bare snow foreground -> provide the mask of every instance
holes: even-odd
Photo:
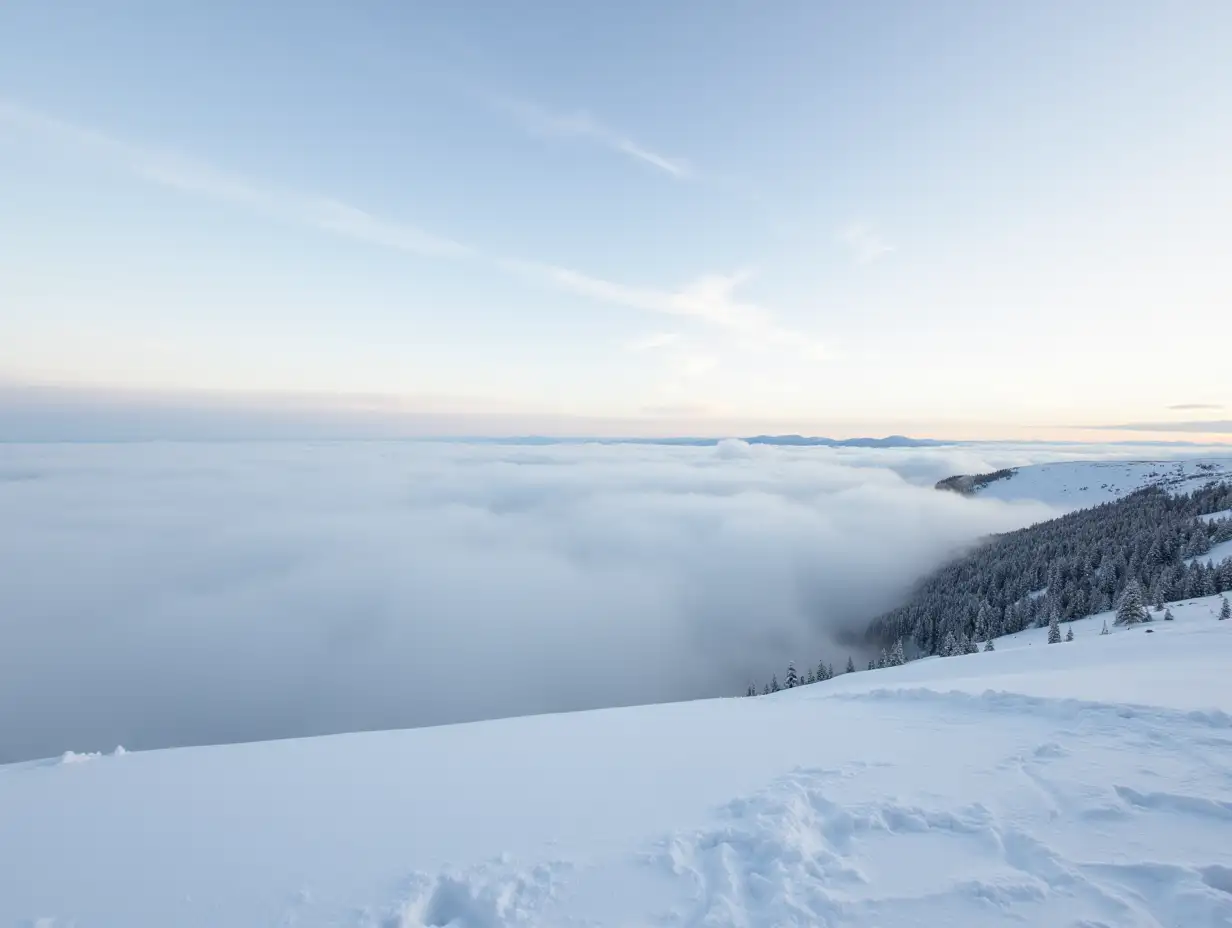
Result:
[[[1075,642],[1048,646],[1040,629],[999,641],[998,651],[855,674],[774,696],[536,717],[438,728],[35,762],[0,768],[0,926],[160,928],[167,926],[367,926],[371,928],[534,926],[989,926],[1229,926],[1232,917],[1232,623],[1215,620],[1216,598],[1177,605],[1175,621],[1098,635],[1099,617],[1075,624]]]

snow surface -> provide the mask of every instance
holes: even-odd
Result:
[[[1232,539],[1215,545],[1206,553],[1186,560],[1186,564],[1195,561],[1200,561],[1205,563],[1218,565],[1225,559],[1232,557]]]
[[[1102,615],[1073,623],[1076,641],[1049,646],[1042,628],[997,640],[998,650],[854,674],[775,695],[535,717],[436,728],[91,757],[89,763],[33,762],[0,767],[0,925],[150,928],[169,926],[348,926],[375,928],[534,926],[993,926],[1232,926],[1232,623],[1215,620],[1218,597],[1173,604],[1176,620],[1098,634]]]
[[[1115,500],[1148,486],[1162,485],[1174,492],[1190,492],[1215,479],[1232,478],[1232,457],[1207,457],[1181,461],[1082,461],[1034,465],[1017,468],[1011,477],[994,481],[978,489],[975,495],[1007,501],[1037,500],[1067,510],[1079,509]]]

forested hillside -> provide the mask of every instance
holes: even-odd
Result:
[[[1187,494],[1173,495],[1155,486],[1116,500],[997,537],[924,581],[908,603],[874,620],[869,629],[870,643],[888,647],[901,638],[923,654],[940,653],[951,633],[956,641],[980,641],[1047,623],[1054,614],[1061,622],[1111,609],[1135,581],[1145,602],[1156,603],[1232,590],[1232,556],[1213,563],[1206,556],[1217,545],[1232,539],[1232,483],[1219,481]]]

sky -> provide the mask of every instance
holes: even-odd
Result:
[[[1232,6],[1225,2],[833,3],[809,0],[594,4],[326,2],[178,4],[13,0],[0,6],[0,423],[28,422],[50,408],[67,423],[160,409],[170,423],[209,409],[221,418],[361,417],[410,434],[908,434],[955,438],[1232,439],[1232,385],[1226,348],[1232,320]]]

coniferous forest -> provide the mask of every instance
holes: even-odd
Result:
[[[1119,499],[993,538],[923,581],[905,604],[872,620],[867,633],[868,646],[882,655],[869,663],[869,668],[894,665],[919,656],[960,654],[993,649],[992,639],[1033,626],[1050,626],[1050,640],[1061,640],[1060,623],[1116,608],[1118,624],[1148,618],[1148,606],[1232,590],[1232,556],[1215,563],[1204,557],[1215,545],[1232,539],[1232,517],[1205,519],[1199,517],[1232,510],[1232,482],[1214,482],[1190,493],[1173,495],[1158,487],[1149,487]],[[806,676],[789,671],[789,678],[805,684],[830,678],[833,670],[824,662]],[[749,685],[749,695],[779,689],[777,675],[769,686]],[[856,669],[849,657],[846,671]]]

